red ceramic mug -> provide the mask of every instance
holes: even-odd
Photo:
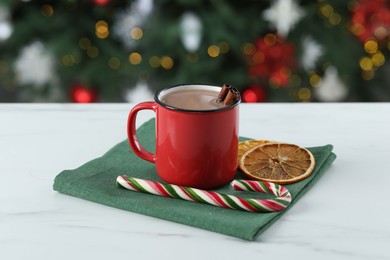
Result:
[[[179,85],[159,91],[155,96],[155,102],[143,102],[138,104],[130,111],[127,125],[128,141],[136,155],[145,160],[156,164],[156,170],[161,179],[172,184],[206,189],[221,186],[231,181],[235,177],[237,166],[239,109],[240,97],[233,105],[212,109],[190,109],[177,107],[164,103],[164,99],[169,95],[176,94],[183,90],[205,90],[215,92],[216,97],[222,88],[216,86],[202,85]],[[156,154],[152,153],[143,148],[136,135],[136,121],[137,113],[142,110],[153,110],[156,114]]]

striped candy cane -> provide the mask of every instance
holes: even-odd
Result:
[[[220,207],[262,213],[280,211],[286,208],[291,202],[291,195],[285,187],[274,183],[257,181],[243,180],[233,180],[231,184],[233,189],[243,191],[253,191],[272,194],[277,197],[273,199],[258,199],[244,198],[236,196],[198,189],[170,184],[165,184],[153,181],[134,178],[123,175],[122,176],[118,176],[116,182],[118,186],[134,191],[148,193],[161,196],[184,199],[185,200],[204,203]]]

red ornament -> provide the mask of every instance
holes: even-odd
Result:
[[[366,42],[369,38],[374,38],[380,41],[386,39],[390,34],[390,1],[386,0],[361,0],[356,2],[355,6],[353,8],[351,22],[351,31],[359,38],[361,42]]]
[[[265,102],[266,100],[266,95],[265,90],[263,87],[257,86],[251,86],[249,87],[243,91],[242,96],[243,101],[249,103],[261,102]]]
[[[249,71],[249,75],[264,79],[270,82],[271,84],[279,86],[287,86],[289,83],[289,79],[292,69],[296,66],[294,56],[295,49],[293,45],[285,41],[277,35],[273,34],[269,34],[264,37],[257,40],[254,53],[248,56],[250,62]]]
[[[93,2],[94,4],[104,6],[110,3],[110,0],[93,0]]]
[[[71,101],[77,103],[90,103],[95,102],[97,97],[96,92],[95,90],[91,89],[88,88],[81,84],[74,84],[71,88],[70,95]]]

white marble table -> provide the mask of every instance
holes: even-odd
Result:
[[[130,104],[65,105],[61,104],[0,104],[0,259],[121,259],[153,259],[170,257],[192,259],[256,259],[265,258],[280,259],[284,257],[294,259],[390,259],[390,104],[376,103],[369,104],[242,104],[240,110],[240,135],[295,143],[304,146],[334,145],[334,151],[338,156],[333,165],[313,188],[289,211],[254,242],[250,242],[195,228],[112,208],[58,193],[52,190],[53,179],[61,170],[75,168],[88,161],[101,155],[114,145],[126,138],[125,125]],[[154,115],[150,112],[140,112],[139,125]]]

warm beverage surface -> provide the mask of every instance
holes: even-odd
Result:
[[[160,100],[164,103],[170,106],[183,109],[194,110],[208,110],[217,109],[225,106],[221,103],[217,103],[216,99],[218,95],[218,92],[210,90],[192,89],[190,90],[178,90],[170,92],[163,96]]]

